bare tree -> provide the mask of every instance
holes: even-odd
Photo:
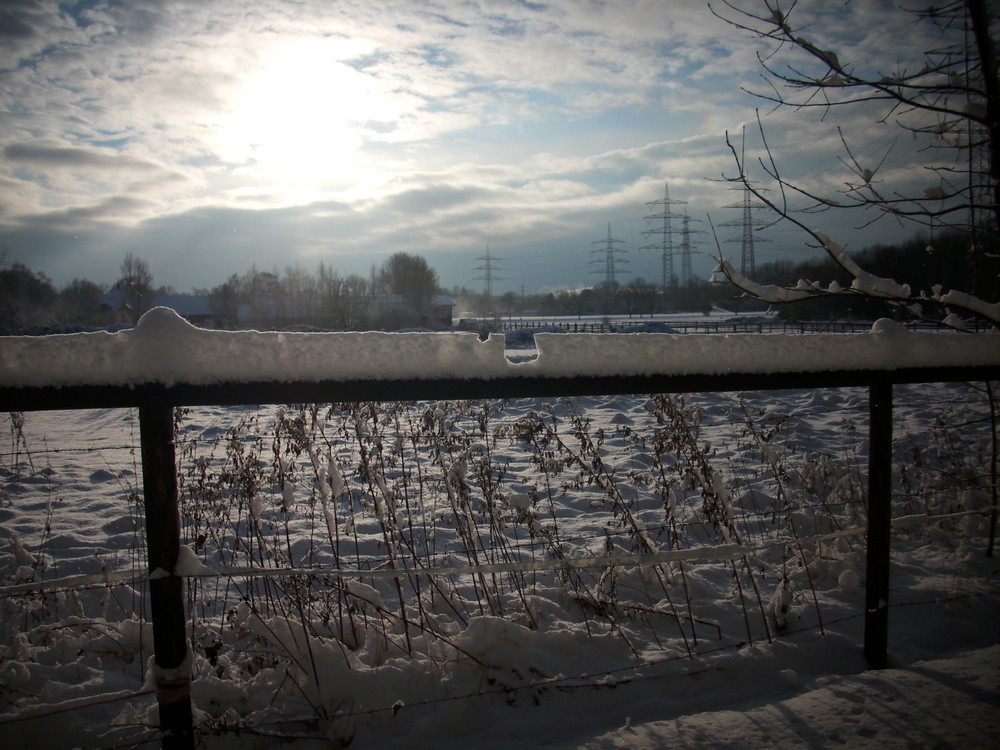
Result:
[[[34,327],[48,326],[55,322],[53,316],[53,309],[57,294],[51,280],[41,272],[34,272],[22,264],[15,263],[8,268],[0,268],[0,331],[7,333],[21,333]]]
[[[423,257],[397,252],[384,262],[378,274],[378,282],[385,293],[400,296],[418,316],[425,316],[429,314],[434,298],[439,288],[438,276]]]
[[[913,194],[883,188],[879,172],[890,154],[869,165],[855,155],[850,138],[841,129],[842,161],[850,176],[836,196],[825,195],[784,178],[761,126],[766,156],[758,161],[766,186],[748,176],[749,170],[735,146],[727,140],[740,173],[729,180],[743,185],[781,218],[797,225],[854,279],[850,287],[802,282],[792,289],[757,285],[720,258],[720,272],[747,293],[772,302],[787,302],[819,295],[859,294],[881,298],[917,316],[930,308],[982,318],[1000,326],[1000,305],[990,301],[998,296],[996,279],[984,278],[979,269],[998,255],[997,228],[1000,223],[1000,93],[995,42],[991,32],[995,22],[985,0],[951,0],[940,7],[917,11],[902,11],[898,20],[933,26],[944,45],[925,50],[916,68],[899,63],[883,70],[853,64],[836,51],[809,39],[809,31],[796,25],[796,1],[760,0],[741,5],[725,0],[711,11],[736,28],[769,42],[768,51],[757,56],[769,90],[753,93],[777,109],[807,110],[884,105],[878,121],[894,124],[937,151],[938,159],[927,166],[934,180]],[[971,279],[966,289],[914,289],[893,280],[874,277],[859,267],[836,240],[810,227],[808,213],[848,208],[873,210],[865,225],[889,215],[931,228],[950,227],[968,234],[969,257],[955,260],[971,264]],[[949,315],[945,321],[960,328],[959,316]]]
[[[148,264],[144,259],[128,253],[123,260],[120,266],[120,277],[116,285],[123,295],[123,302],[130,315],[133,323],[137,323],[142,314],[151,307],[153,302],[152,277]]]
[[[319,299],[320,320],[322,325],[344,330],[363,330],[368,326],[369,303],[371,284],[367,279],[355,274],[342,277],[335,271],[329,269],[321,262],[317,284]]]
[[[210,303],[212,311],[216,318],[220,327],[225,328],[235,328],[239,320],[239,307],[241,302],[243,284],[241,278],[234,273],[226,282],[213,288],[210,293]]]
[[[318,307],[319,293],[316,279],[306,270],[298,266],[292,267],[288,266],[285,270],[283,281],[284,290],[288,300],[288,315],[291,322],[302,324],[315,322],[319,313]]]
[[[101,304],[102,289],[97,283],[86,279],[76,278],[59,291],[58,306],[61,320],[66,323],[75,323],[91,325],[97,325],[102,321]]]

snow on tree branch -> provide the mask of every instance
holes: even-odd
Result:
[[[955,290],[945,292],[938,286],[929,293],[915,294],[909,284],[901,284],[893,279],[876,276],[864,270],[846,252],[843,246],[822,232],[810,230],[810,234],[818,240],[828,255],[852,276],[851,286],[845,289],[835,280],[825,287],[819,282],[800,279],[794,287],[758,283],[742,274],[726,259],[720,255],[712,280],[716,282],[718,274],[723,274],[728,281],[749,296],[771,304],[785,304],[824,295],[837,295],[856,294],[879,299],[905,307],[912,313],[919,310],[920,304],[930,302],[947,310],[958,309],[986,320],[1000,328],[1000,303],[991,303],[966,292]],[[966,329],[964,323],[959,316],[949,313],[941,322],[944,326],[960,330]]]
[[[819,240],[828,254],[853,277],[851,288],[859,292],[876,297],[900,300],[908,300],[911,296],[910,286],[906,284],[900,284],[894,280],[875,276],[862,269],[844,250],[843,246],[833,240],[827,235],[816,230],[813,235]]]
[[[806,299],[816,295],[816,290],[810,287],[801,289],[792,289],[775,285],[764,285],[750,279],[738,272],[727,259],[720,257],[713,279],[715,279],[715,274],[722,273],[732,283],[748,295],[769,303],[786,303]]]
[[[1000,303],[990,303],[965,292],[952,290],[946,293],[936,295],[935,299],[943,305],[962,308],[991,321],[995,325],[1000,327]]]

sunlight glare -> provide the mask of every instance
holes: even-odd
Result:
[[[300,41],[283,44],[263,56],[259,71],[252,75],[237,95],[232,115],[225,129],[223,149],[225,161],[245,164],[240,173],[286,185],[343,186],[353,184],[352,175],[357,167],[356,153],[371,132],[364,124],[369,121],[392,122],[397,116],[390,98],[379,90],[377,80],[356,70],[343,62],[346,50],[327,40]]]

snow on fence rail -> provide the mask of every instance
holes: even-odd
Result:
[[[988,380],[1000,378],[1000,339],[994,334],[916,334],[883,320],[869,334],[680,336],[665,334],[606,335],[538,334],[536,361],[514,364],[505,357],[502,336],[482,341],[475,334],[295,333],[221,332],[196,329],[166,308],[149,312],[132,331],[0,338],[0,411],[136,406],[139,410],[146,533],[158,703],[165,747],[193,747],[189,652],[187,647],[183,581],[189,570],[182,555],[173,415],[175,405],[242,404],[457,399],[862,386],[869,387],[869,451],[865,655],[873,668],[886,665],[892,432],[892,388],[895,383]]]
[[[0,388],[161,385],[166,387],[242,383],[313,383],[343,381],[506,380],[591,377],[740,376],[791,373],[901,372],[945,367],[984,367],[1000,365],[1000,339],[995,335],[948,335],[912,333],[887,319],[876,323],[869,334],[787,335],[696,335],[634,334],[626,335],[538,333],[535,338],[538,355],[535,360],[516,364],[506,358],[503,336],[491,336],[484,342],[474,333],[310,333],[214,331],[195,328],[171,310],[159,307],[146,314],[135,328],[114,333],[96,332],[34,337],[3,337],[0,364]]]

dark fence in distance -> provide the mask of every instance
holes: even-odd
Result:
[[[611,318],[607,320],[593,317],[585,317],[577,319],[557,318],[540,318],[527,320],[516,318],[466,318],[459,321],[458,330],[477,330],[504,331],[553,330],[574,333],[592,333],[637,332],[650,329],[660,331],[693,334],[749,334],[869,333],[872,327],[872,322],[850,321],[789,321],[759,318],[742,320],[737,318],[729,320],[686,320],[676,321],[660,318]],[[909,323],[906,327],[915,332],[939,332],[948,330],[932,323]],[[979,331],[973,320],[969,326],[971,331]]]

